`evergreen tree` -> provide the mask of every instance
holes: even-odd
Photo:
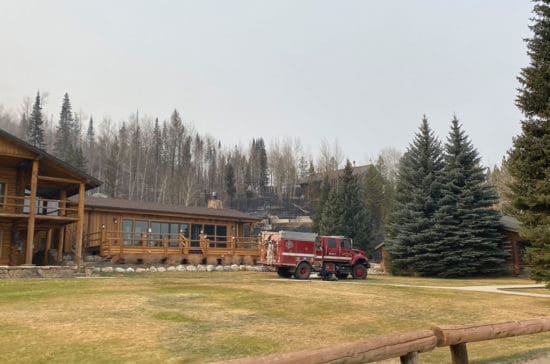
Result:
[[[325,235],[326,228],[324,221],[322,223],[325,206],[328,202],[331,189],[330,183],[327,175],[325,175],[323,180],[321,184],[320,197],[318,205],[315,213],[313,217],[313,230],[321,235]]]
[[[68,95],[66,92],[64,96],[57,130],[54,145],[54,154],[61,159],[67,161],[74,152],[74,144],[72,138],[74,123],[70,100]]]
[[[434,227],[435,217],[441,197],[441,184],[443,168],[443,161],[441,144],[430,128],[425,115],[413,141],[409,146],[399,165],[395,207],[389,231],[390,236],[386,245],[391,256],[393,272],[397,274],[417,273],[422,275],[431,274],[433,270],[433,266],[439,264],[436,260],[440,255],[431,253],[438,249],[440,235]]]
[[[370,165],[367,170],[365,177],[365,205],[369,214],[368,225],[368,229],[371,233],[371,239],[367,246],[367,250],[370,254],[374,251],[374,247],[383,241],[384,241],[384,205],[385,201],[384,190],[384,179],[378,168],[373,165]]]
[[[31,144],[38,148],[45,149],[44,135],[41,100],[39,91],[37,93],[30,118],[28,122],[28,128],[29,132],[27,137],[30,144]]]
[[[235,172],[232,162],[231,164],[230,162],[226,164],[225,169],[225,184],[227,196],[229,197],[230,201],[230,205],[232,208],[233,203],[233,199],[237,191],[236,186],[235,176]]]
[[[531,59],[529,66],[522,69],[518,79],[521,86],[516,102],[518,107],[526,117],[522,122],[522,133],[514,139],[513,147],[509,154],[509,170],[513,180],[511,187],[511,201],[516,216],[522,225],[519,233],[531,242],[531,246],[526,253],[531,266],[530,277],[537,281],[544,281],[550,289],[550,125],[550,48],[550,0],[538,0],[534,7],[534,23],[530,26],[533,36],[527,40],[528,55]]]
[[[86,142],[88,146],[93,146],[95,143],[95,132],[93,124],[93,119],[94,118],[90,117],[86,137]]]
[[[336,209],[342,212],[339,216],[339,221],[335,229],[335,233],[340,234],[353,239],[355,244],[362,249],[366,249],[369,242],[369,238],[368,221],[369,217],[364,204],[364,192],[358,176],[353,174],[353,167],[350,161],[347,159],[343,174],[340,178],[340,189],[338,201],[336,203],[340,205]]]
[[[439,230],[441,238],[440,242],[431,252],[437,263],[432,266],[429,274],[444,277],[454,277],[503,273],[504,261],[504,253],[501,246],[502,241],[500,221],[500,213],[492,208],[499,202],[495,189],[488,183],[484,168],[481,167],[479,155],[460,126],[456,116],[452,121],[451,129],[445,145],[442,196],[439,210],[436,215],[436,226]]]

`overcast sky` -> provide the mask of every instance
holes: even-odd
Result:
[[[174,108],[182,112],[185,121],[193,123],[199,132],[211,134],[225,145],[248,143],[251,138],[261,136],[267,139],[298,136],[313,155],[317,154],[322,138],[339,141],[346,156],[360,164],[373,160],[382,148],[390,146],[405,150],[425,113],[438,136],[446,137],[452,116],[455,112],[488,166],[500,162],[520,129],[521,114],[514,105],[519,70],[529,62],[523,38],[530,36],[528,26],[533,4],[528,1],[507,0],[479,1],[296,1],[204,1],[46,1],[0,0],[0,104],[18,111],[24,97],[34,95],[37,89],[50,93],[45,112],[58,118],[63,92],[69,92],[74,109],[100,120],[107,115],[118,123],[139,109],[140,114],[167,119]]]

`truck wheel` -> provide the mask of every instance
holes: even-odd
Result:
[[[367,277],[367,267],[362,264],[356,264],[352,269],[352,275],[354,279],[366,279]]]
[[[284,278],[291,278],[292,276],[292,272],[288,270],[289,269],[283,267],[279,267],[277,270],[279,277]]]
[[[348,277],[349,273],[336,273],[336,277],[339,279],[346,279]]]
[[[297,267],[295,271],[294,275],[296,279],[304,280],[309,278],[311,272],[311,268],[309,264],[305,262],[301,262]]]

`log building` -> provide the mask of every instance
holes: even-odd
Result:
[[[223,208],[219,200],[211,200],[208,207],[187,207],[100,197],[85,197],[84,245],[87,252],[110,258],[116,261],[167,261],[177,263],[188,260],[193,256],[203,259],[210,256],[217,257],[250,257],[255,260],[259,255],[258,233],[254,228],[259,219],[235,210]],[[74,240],[78,232],[73,224],[68,231],[68,236]],[[78,198],[72,198],[70,206],[76,206]]]
[[[63,252],[73,252],[79,263],[82,256],[84,219],[84,199],[79,199],[72,207],[67,206],[68,197],[77,194],[84,197],[85,191],[99,186],[101,182],[38,148],[0,129],[0,265],[17,265],[48,264],[48,250],[55,248],[57,252],[57,263],[61,262]],[[65,229],[70,224],[78,233],[74,240],[67,242],[64,235]]]

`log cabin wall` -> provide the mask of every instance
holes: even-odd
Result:
[[[80,214],[74,213],[70,216],[64,212],[62,207],[68,196],[99,186],[101,182],[26,142],[0,129],[0,265],[41,264],[47,262],[47,252],[59,242],[53,242],[60,237],[58,231],[68,224],[83,220]],[[77,264],[80,264],[79,254],[79,245],[76,245]],[[83,201],[79,206],[83,207]]]

